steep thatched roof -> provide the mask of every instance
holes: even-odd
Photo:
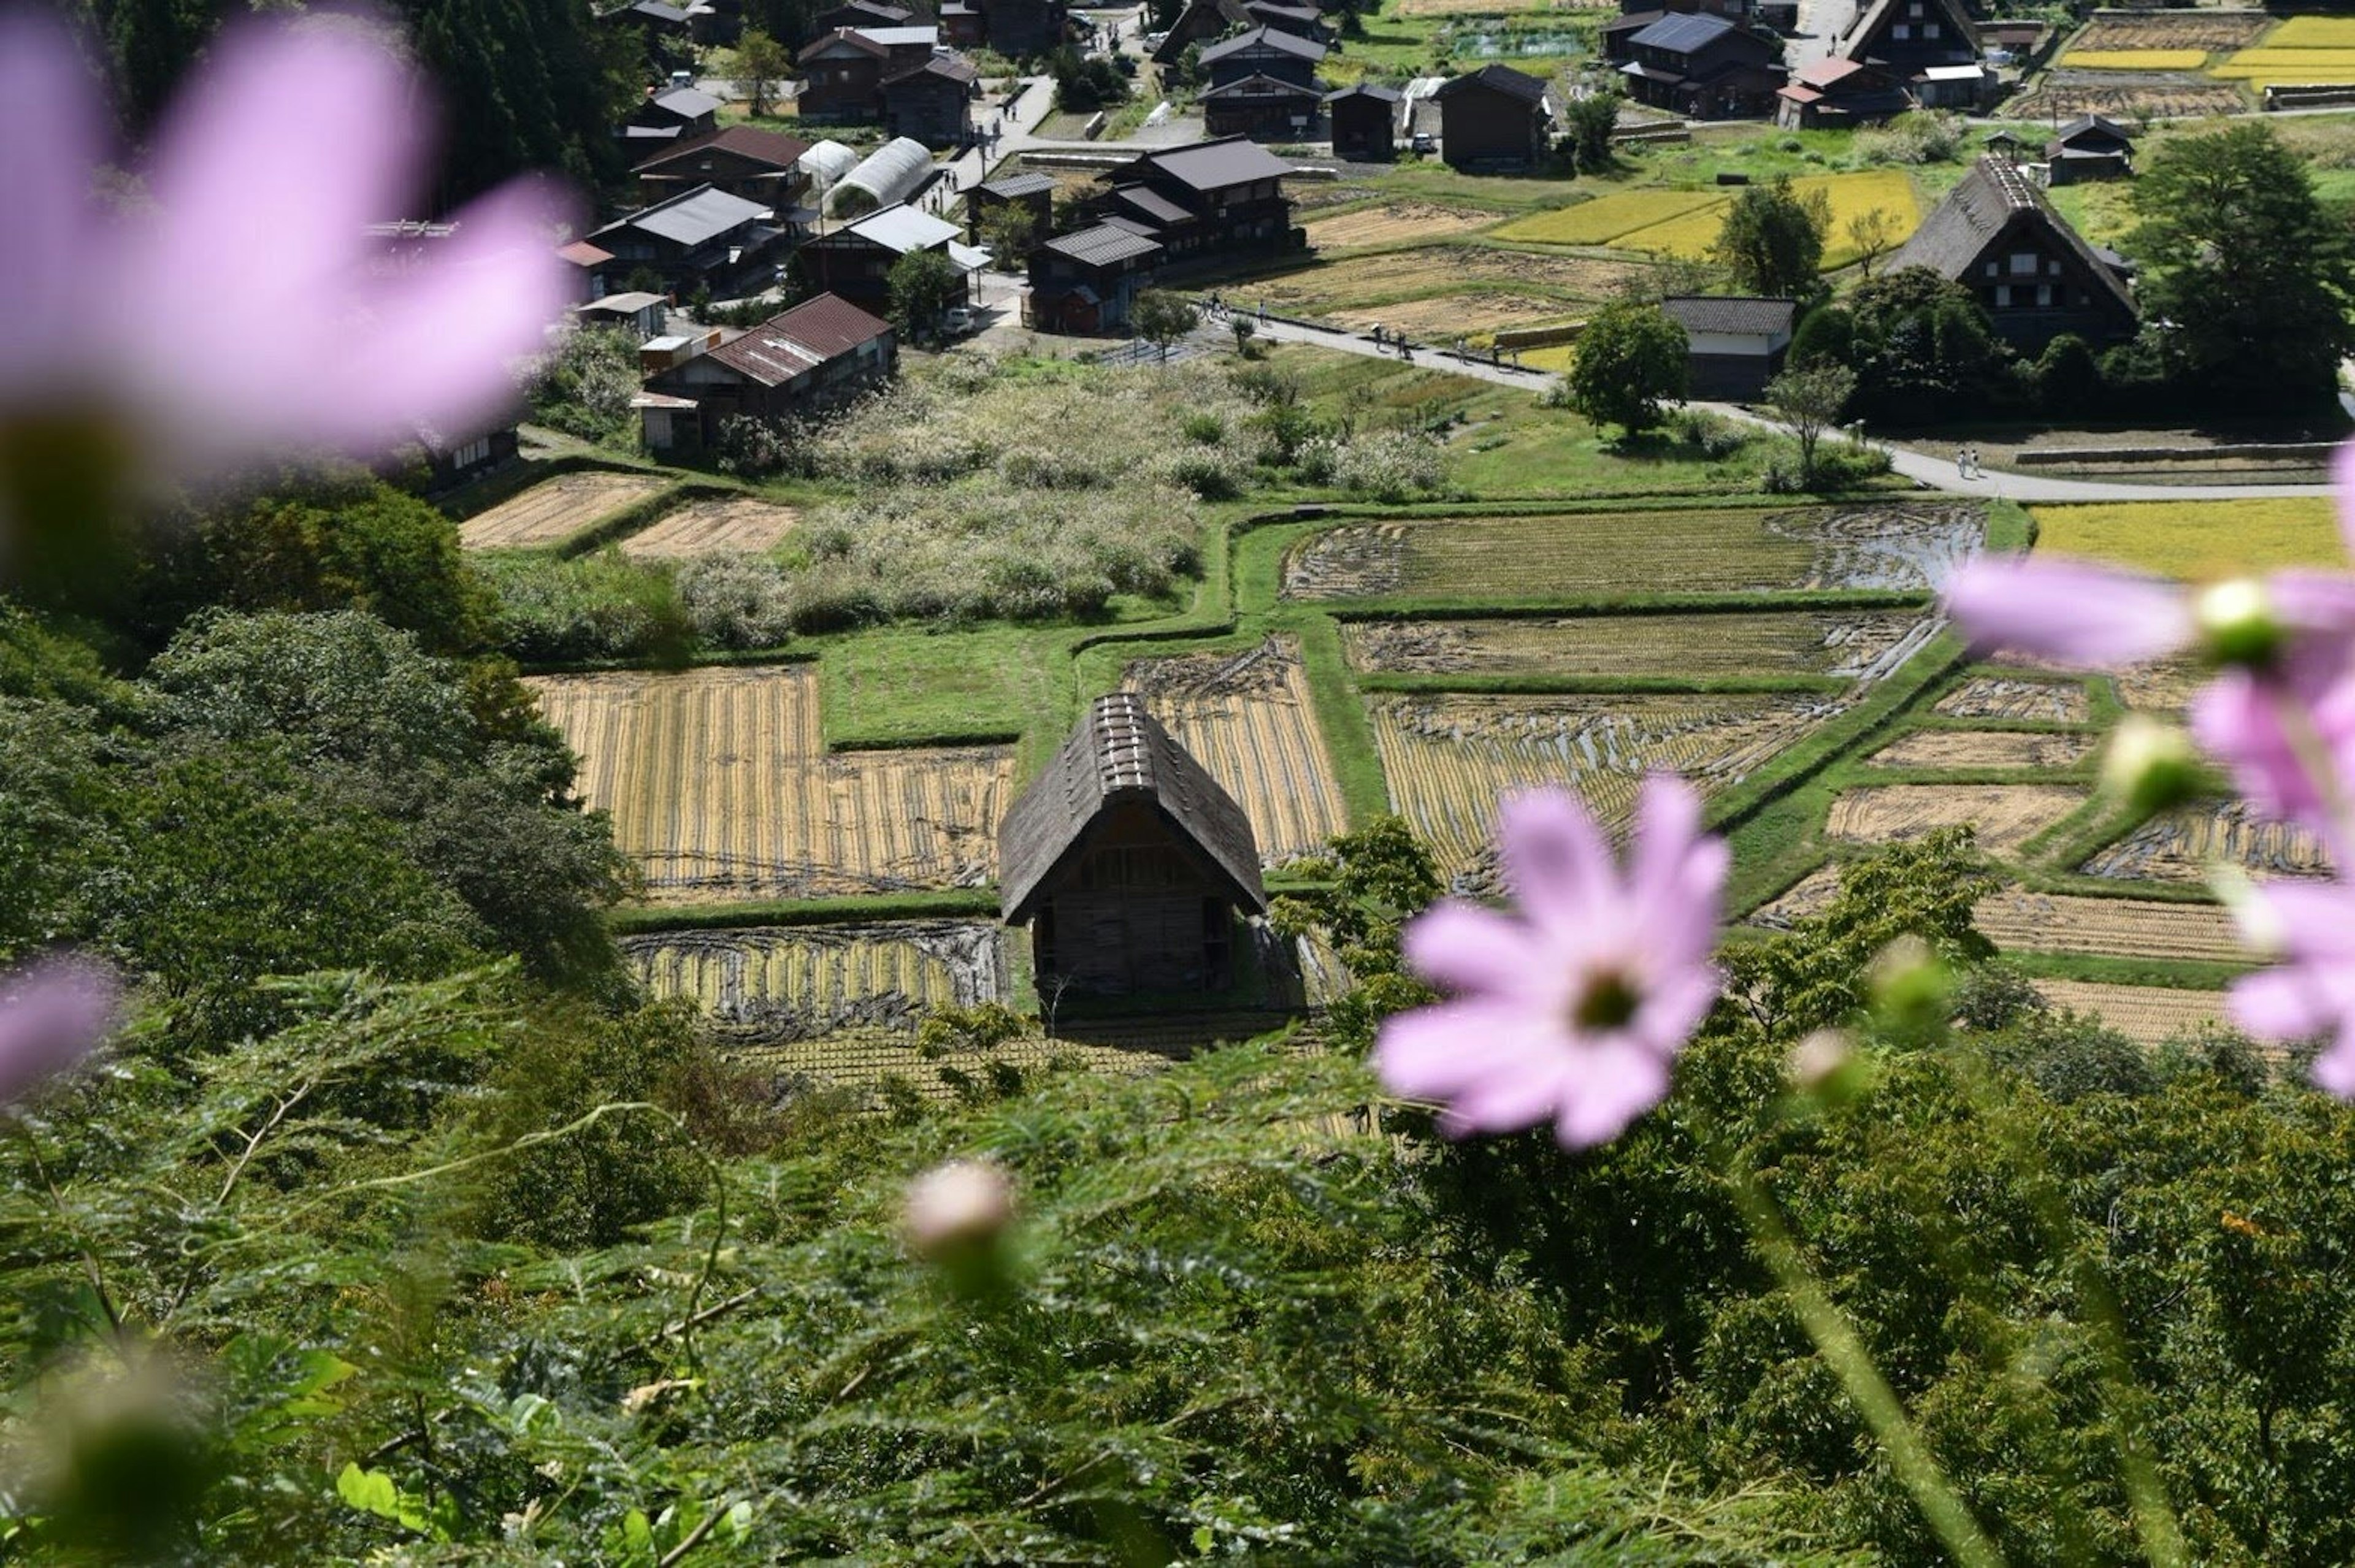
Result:
[[[2046,236],[2078,262],[2089,288],[2130,325],[2137,315],[2136,304],[2115,272],[2048,203],[2017,166],[1992,155],[1982,159],[1886,262],[1885,272],[1911,266],[1928,266],[1951,280],[1969,281],[1976,268],[2015,233],[2028,231]]]
[[[1090,827],[1108,806],[1135,803],[1150,806],[1179,838],[1190,843],[1239,904],[1257,912],[1266,905],[1254,836],[1241,807],[1154,718],[1135,693],[1118,693],[1097,699],[1045,771],[1015,802],[1000,826],[999,845],[1002,915],[1009,924],[1027,923],[1053,872],[1079,848]]]

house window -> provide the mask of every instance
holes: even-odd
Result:
[[[1942,37],[1940,26],[1935,22],[1925,22],[1923,27],[1923,35],[1925,39],[1936,39]]]
[[[1924,0],[1911,0],[1908,10],[1908,16],[1918,18],[1923,16],[1925,9]]]
[[[2052,303],[2052,287],[2048,283],[2039,283],[2037,291],[2037,304],[2039,307],[2050,307]]]
[[[2040,259],[2034,252],[2013,252],[2009,257],[2009,271],[2014,276],[2032,276],[2037,271]]]
[[[2011,290],[2009,285],[1998,285],[1994,291],[1996,309],[2009,308],[2011,303]]]
[[[1913,34],[1911,24],[1901,22],[1896,24],[1893,29],[1893,37],[1896,40],[1902,41],[1910,40]]]
[[[462,469],[471,467],[487,460],[490,454],[490,445],[487,438],[481,438],[464,443],[452,453],[452,466]]]

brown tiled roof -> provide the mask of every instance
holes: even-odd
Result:
[[[634,173],[656,171],[675,161],[705,150],[719,150],[774,165],[782,169],[793,167],[812,144],[804,140],[776,132],[746,125],[732,125],[664,150],[634,165]]]
[[[781,385],[891,330],[888,324],[832,293],[821,293],[709,352],[709,357],[766,386]]]

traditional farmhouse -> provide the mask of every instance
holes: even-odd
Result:
[[[1042,991],[1107,995],[1216,991],[1231,983],[1236,920],[1266,909],[1254,835],[1242,809],[1146,710],[1140,697],[1124,692],[1099,699],[1043,773],[1011,806],[1000,828],[1001,911],[1007,924],[1031,926],[1034,972]]]
[[[1776,123],[1787,129],[1849,128],[1882,123],[1914,108],[1914,101],[1892,71],[1833,56],[1801,66],[1777,95]]]
[[[582,325],[620,328],[628,331],[638,343],[662,336],[666,328],[669,301],[667,295],[637,290],[605,296],[580,307],[575,317]]]
[[[799,255],[813,285],[877,313],[889,308],[889,273],[901,258],[917,251],[943,251],[964,280],[989,263],[988,252],[963,244],[956,226],[931,214],[902,205],[895,204],[807,242]]]
[[[2137,311],[2116,266],[2094,251],[2048,204],[2020,169],[2002,158],[1987,156],[1977,165],[1886,263],[1890,271],[1922,265],[1970,288],[1987,311],[1996,333],[2022,352],[2035,353],[2058,336],[2073,333],[2096,347],[2131,336],[2137,326]]]
[[[1067,40],[1071,27],[1067,0],[971,0],[981,15],[980,40],[995,51],[1010,59],[1022,59],[1050,54]]]
[[[671,454],[709,449],[719,438],[721,422],[733,417],[774,421],[832,408],[890,376],[896,368],[896,336],[890,324],[832,294],[822,293],[653,377],[637,402],[648,449]]]
[[[1279,254],[1303,248],[1305,237],[1291,224],[1291,201],[1283,194],[1282,180],[1293,172],[1291,165],[1245,138],[1231,137],[1145,154],[1108,172],[1111,192],[1092,204],[1101,219],[1128,224],[1164,245],[1167,264],[1174,267],[1194,261]]]
[[[1993,82],[1992,73],[1983,65],[1978,33],[1960,0],[1867,0],[1849,32],[1835,46],[1832,55],[1883,69],[1895,78],[1921,107],[1969,111],[1980,106]]]
[[[740,198],[759,202],[783,221],[803,203],[809,181],[799,164],[810,144],[798,138],[747,125],[735,125],[657,153],[634,167],[641,200],[652,205],[697,186],[709,186]]]
[[[1202,49],[1198,59],[1212,88],[1226,86],[1253,76],[1263,76],[1302,87],[1317,86],[1314,71],[1329,52],[1324,45],[1295,34],[1257,26],[1248,31]]]
[[[1263,141],[1303,142],[1314,139],[1324,97],[1323,84],[1305,85],[1264,75],[1251,75],[1198,93],[1206,130],[1214,137],[1238,135]]]
[[[1395,136],[1401,112],[1401,94],[1396,89],[1361,81],[1327,95],[1323,104],[1329,115],[1333,153],[1337,158],[1365,162],[1388,162],[1395,156]]]
[[[1685,329],[1689,341],[1688,360],[1691,396],[1701,399],[1746,400],[1761,396],[1768,381],[1781,372],[1794,330],[1798,306],[1793,300],[1741,296],[1671,296],[1661,301],[1662,313]]]
[[[1613,65],[1623,65],[1633,58],[1632,40],[1636,35],[1672,15],[1718,16],[1738,22],[1762,20],[1750,0],[1621,0],[1619,16],[1602,24],[1599,41],[1604,59]]]
[[[983,219],[994,209],[1008,206],[1019,207],[1030,215],[1032,237],[1044,238],[1053,228],[1052,202],[1057,182],[1050,176],[1040,173],[1020,173],[986,181],[970,188],[966,194],[968,233],[976,244],[981,242]]]
[[[843,4],[817,14],[812,20],[812,37],[822,37],[838,30],[854,30],[922,24],[915,10],[886,0],[846,0]]]
[[[592,233],[588,240],[614,257],[607,271],[628,280],[644,272],[659,280],[665,288],[683,294],[704,287],[719,293],[769,255],[785,237],[785,230],[772,222],[767,207],[703,185],[636,212]]]
[[[1166,68],[1178,64],[1188,47],[1199,46],[1206,48],[1228,34],[1264,24],[1257,23],[1241,0],[1189,0],[1153,50],[1152,59]]]
[[[1332,30],[1325,24],[1323,13],[1314,5],[1287,5],[1279,0],[1244,0],[1244,8],[1252,24],[1293,34],[1320,44],[1329,45],[1333,38]]]
[[[806,79],[795,108],[799,120],[822,123],[870,123],[881,121],[886,111],[881,90],[884,80],[931,60],[940,37],[936,27],[910,25],[886,27],[840,28],[814,40],[801,50],[795,60]]]
[[[1694,119],[1764,118],[1774,113],[1776,94],[1785,82],[1781,45],[1721,16],[1694,13],[1668,15],[1628,37],[1629,59],[1620,69],[1630,96],[1637,101]]]
[[[2132,174],[2133,140],[2129,133],[2116,123],[2100,115],[2085,115],[2062,125],[2045,147],[2049,184],[2056,187],[2089,181],[2126,177]]]
[[[1025,324],[1044,331],[1076,334],[1114,331],[1125,327],[1135,293],[1146,285],[1164,250],[1157,240],[1108,222],[1048,240],[1034,249],[1027,264],[1030,285]]]
[[[1443,158],[1457,170],[1517,170],[1533,167],[1545,158],[1551,133],[1552,112],[1543,80],[1501,65],[1490,65],[1448,80],[1433,95],[1441,107]]]
[[[964,145],[973,139],[972,101],[979,77],[975,66],[959,56],[943,49],[919,63],[897,69],[884,77],[879,88],[882,123],[892,135],[916,140],[933,149]]]

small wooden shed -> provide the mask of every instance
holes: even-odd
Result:
[[[1254,836],[1241,807],[1150,714],[1135,694],[1120,693],[1097,699],[1051,763],[1009,809],[1000,828],[1001,910],[1007,924],[1031,926],[1035,973],[1042,993],[1064,987],[1093,996],[1220,990],[1231,983],[1235,922],[1266,908]]]

